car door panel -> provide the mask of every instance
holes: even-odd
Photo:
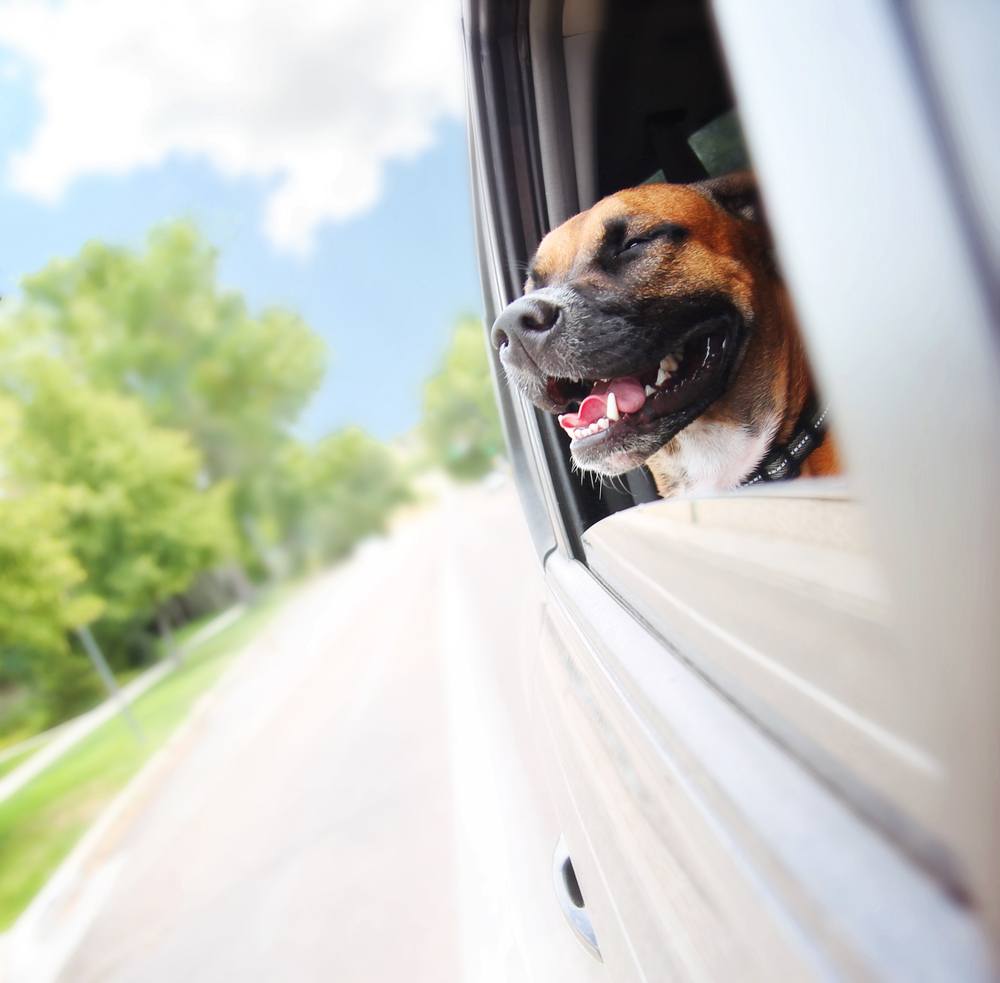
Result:
[[[570,846],[583,852],[573,860],[609,966],[619,959],[641,978],[727,978],[819,978],[833,973],[859,978],[871,974],[903,979],[944,978],[957,966],[962,979],[990,979],[989,959],[973,916],[952,901],[936,880],[915,867],[808,770],[801,766],[677,653],[671,653],[581,563],[552,554],[545,569],[551,595],[541,649],[548,724],[559,763],[558,803]]]

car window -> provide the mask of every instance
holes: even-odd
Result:
[[[633,494],[631,509],[611,508],[585,523],[579,558],[635,615],[865,814],[907,842],[943,879],[950,877],[946,851],[926,833],[934,822],[945,761],[935,711],[936,677],[907,662],[897,637],[891,590],[871,548],[872,535],[865,509],[846,475],[837,480],[778,482],[703,500],[653,501]],[[575,107],[572,142],[580,208],[618,189],[649,181],[688,182],[753,166],[709,14],[704,3],[608,6],[589,25],[591,34],[571,33],[565,38],[567,89],[594,94],[590,113]],[[557,433],[565,455],[569,440]]]

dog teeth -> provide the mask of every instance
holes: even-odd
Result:
[[[647,397],[652,396],[656,394],[656,387],[649,385],[645,385],[645,394]]]
[[[617,401],[614,392],[609,392],[607,396],[606,411],[608,420],[617,421],[621,418],[617,406]]]
[[[606,417],[603,417],[585,427],[577,427],[572,430],[573,439],[580,439],[608,429],[613,421]]]
[[[664,384],[674,371],[679,367],[679,363],[676,357],[672,355],[668,355],[661,359],[658,370],[656,381],[656,386],[658,387]]]

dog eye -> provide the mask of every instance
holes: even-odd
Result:
[[[645,245],[657,239],[666,238],[675,244],[681,242],[687,234],[683,228],[673,225],[665,225],[625,240],[616,255],[620,256],[635,252]]]
[[[614,254],[614,258],[628,258],[639,253],[642,248],[657,237],[654,235],[644,234],[624,241]]]
[[[650,237],[646,236],[641,237],[637,237],[626,241],[621,247],[619,251],[619,255],[635,250],[651,241]]]

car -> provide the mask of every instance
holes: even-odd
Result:
[[[527,262],[544,233],[606,194],[649,180],[690,181],[750,164],[757,175],[778,255],[846,464],[846,478],[765,484],[710,498],[660,500],[642,469],[611,485],[574,474],[557,421],[508,388],[494,359],[495,382],[514,476],[537,556],[537,618],[525,614],[524,645],[504,658],[472,653],[463,672],[483,711],[466,720],[482,763],[458,810],[465,818],[463,928],[477,979],[601,980],[865,978],[971,980],[995,978],[1000,934],[1000,604],[1000,345],[1000,139],[990,122],[1000,87],[1000,7],[986,2],[901,4],[719,0],[463,0],[471,182],[487,326],[520,293]]]

